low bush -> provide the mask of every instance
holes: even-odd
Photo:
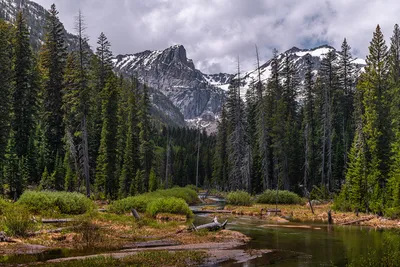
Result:
[[[139,212],[145,212],[149,204],[158,199],[163,198],[177,198],[182,200],[189,205],[194,204],[198,202],[198,196],[196,192],[192,189],[187,187],[183,188],[176,187],[171,189],[163,190],[158,190],[154,192],[144,194],[126,198],[112,202],[109,208],[111,212],[115,213],[120,214],[128,212],[132,209],[135,209]]]
[[[12,236],[18,236],[22,237],[26,236],[28,232],[34,228],[34,224],[28,211],[23,207],[13,204],[15,205],[9,205],[4,209],[4,213],[2,217],[1,222],[3,229],[6,233]]]
[[[158,190],[154,192],[147,194],[157,197],[174,197],[183,199],[188,205],[196,204],[199,201],[197,192],[194,190],[188,187],[183,188],[179,187],[174,187],[174,188],[163,190]]]
[[[185,215],[190,218],[193,214],[184,200],[174,197],[168,197],[166,198],[160,198],[156,199],[150,203],[147,207],[146,211],[149,215],[154,216],[155,216],[159,213],[165,213],[178,214]]]
[[[112,203],[109,207],[110,211],[114,213],[120,214],[128,212],[132,209],[136,209],[139,212],[145,212],[148,204],[149,203],[154,200],[154,197],[149,196],[149,194],[143,194],[145,195],[140,195],[126,198],[112,202]]]
[[[251,195],[248,193],[244,191],[235,191],[229,193],[226,198],[228,204],[238,206],[249,206],[252,204]]]
[[[26,207],[30,211],[34,213],[39,214],[49,212],[65,214],[82,214],[89,211],[93,209],[94,205],[92,201],[82,194],[78,193],[62,192],[40,191],[26,191],[21,196],[17,203]]]
[[[0,215],[6,214],[5,213],[5,211],[7,207],[11,205],[11,203],[7,202],[7,201],[0,197]]]
[[[400,217],[400,207],[394,207],[390,208],[387,208],[384,213],[385,217],[392,219],[399,219]]]
[[[302,203],[302,199],[295,193],[285,190],[278,190],[278,197],[277,195],[277,191],[275,190],[267,190],[260,194],[257,198],[257,203],[266,204],[275,204],[277,201],[277,197],[278,199],[278,204],[300,204]]]

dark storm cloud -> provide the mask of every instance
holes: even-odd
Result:
[[[327,43],[339,48],[343,38],[347,37],[349,43],[353,48],[353,53],[359,57],[365,57],[370,39],[377,23],[381,24],[385,37],[389,37],[400,13],[400,4],[392,0],[352,0],[334,0],[330,1],[316,0],[299,1],[293,0],[146,0],[35,0],[47,8],[54,2],[60,12],[60,17],[69,32],[73,32],[74,18],[80,8],[86,17],[87,31],[91,39],[91,44],[95,47],[97,36],[103,31],[112,43],[114,54],[136,53],[145,50],[163,49],[174,44],[183,44],[186,48],[189,58],[193,59],[196,67],[207,73],[224,72],[235,72],[236,60],[239,55],[244,71],[254,68],[255,55],[254,47],[257,43],[263,62],[271,56],[272,47],[282,51],[295,46],[307,48],[318,44]]]

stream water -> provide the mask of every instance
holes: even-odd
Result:
[[[293,266],[305,267],[322,266],[346,266],[349,261],[358,259],[367,256],[372,249],[376,251],[375,257],[380,257],[382,250],[384,235],[397,235],[396,233],[389,231],[376,230],[371,228],[351,226],[333,226],[329,227],[325,224],[298,222],[293,222],[281,224],[268,224],[268,222],[255,217],[234,217],[230,216],[217,216],[220,221],[228,219],[228,224],[227,229],[238,231],[250,237],[251,241],[242,248],[245,249],[267,249],[273,251],[255,259],[243,263],[227,262],[217,265],[222,267],[243,266],[270,266],[270,265],[282,267]],[[94,254],[103,251],[90,251],[59,249],[36,254],[28,255],[0,256],[0,266],[9,263],[15,264],[42,261],[58,258]],[[197,225],[211,222],[211,217],[204,214],[196,214],[194,224]]]
[[[251,241],[242,248],[248,249],[270,249],[273,251],[257,259],[242,263],[227,262],[219,265],[224,267],[239,266],[270,266],[270,265],[282,267],[293,266],[309,267],[318,266],[346,266],[349,260],[356,260],[367,255],[372,249],[377,252],[375,256],[379,257],[382,250],[382,246],[384,235],[396,234],[389,231],[376,230],[371,228],[351,226],[332,226],[328,227],[326,224],[306,223],[298,223],[294,222],[282,224],[269,224],[264,220],[252,217],[236,217],[230,219],[227,229],[238,231],[250,237]],[[211,221],[209,216],[199,215],[196,218],[196,223],[202,223]]]

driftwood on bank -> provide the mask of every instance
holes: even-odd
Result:
[[[230,214],[232,213],[232,211],[226,210],[192,210],[193,213],[196,214],[212,213]]]
[[[67,218],[63,219],[42,219],[41,222],[44,223],[64,223],[73,221],[73,219],[71,218]]]
[[[222,224],[218,222],[217,217],[215,217],[212,223],[204,224],[205,225],[194,226],[193,224],[193,230],[197,231],[202,229],[206,229],[210,231],[221,230],[219,229],[224,229],[226,225],[228,220],[225,220]]]
[[[151,241],[137,242],[124,245],[123,247],[124,249],[143,248],[159,247],[163,247],[179,245],[182,243],[172,240],[153,240]]]
[[[369,216],[371,217],[367,217],[356,220],[351,221],[340,224],[343,225],[348,225],[355,224],[361,222],[372,220],[372,219],[376,217],[374,216]]]
[[[132,216],[137,220],[140,220],[141,219],[139,214],[135,209],[131,209]]]
[[[3,242],[8,242],[15,243],[15,241],[8,237],[6,235],[4,232],[0,232],[0,243]]]

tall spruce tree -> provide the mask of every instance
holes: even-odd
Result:
[[[2,191],[1,186],[2,175],[5,158],[5,154],[9,136],[10,130],[11,116],[12,100],[11,102],[12,90],[12,80],[13,76],[12,69],[12,26],[0,20],[0,95],[3,97],[0,97],[0,129],[2,129],[0,132],[0,195]]]
[[[99,151],[97,160],[96,177],[96,183],[97,191],[102,193],[109,198],[116,198],[118,190],[118,180],[116,176],[116,170],[117,164],[116,160],[117,150],[117,127],[118,119],[117,121],[118,99],[118,84],[116,76],[112,76],[107,80],[107,84],[102,93],[102,118],[103,124]]]
[[[126,139],[126,144],[125,148],[123,152],[123,162],[121,174],[120,179],[119,192],[120,196],[126,196],[129,194],[131,185],[134,182],[137,170],[140,169],[139,154],[139,145],[138,126],[137,105],[138,107],[137,98],[137,80],[133,79],[131,82],[131,87],[128,93],[128,111]]]
[[[141,94],[141,98],[139,104],[139,113],[138,111],[139,123],[138,125],[139,129],[139,140],[140,144],[139,148],[140,162],[142,171],[142,175],[137,175],[138,179],[139,178],[143,180],[135,182],[138,183],[137,188],[141,188],[141,191],[146,192],[148,191],[150,170],[151,170],[153,164],[154,150],[153,152],[154,146],[153,142],[151,138],[151,130],[150,109],[151,105],[148,93],[148,89],[146,84],[144,84],[142,93]]]
[[[46,149],[47,153],[46,158],[46,166],[51,173],[55,168],[55,159],[57,154],[63,156],[64,145],[63,141],[64,131],[62,103],[63,79],[66,60],[66,49],[63,25],[59,20],[58,16],[58,12],[54,3],[51,7],[47,18],[45,39],[41,54],[41,64],[43,72],[43,81],[44,85],[43,92],[43,119],[44,133],[46,140]]]
[[[346,188],[355,196],[361,196],[356,198],[358,203],[353,203],[353,205],[359,205],[364,202],[362,206],[363,210],[370,210],[374,212],[382,212],[384,203],[383,192],[386,182],[387,169],[385,165],[388,164],[388,151],[386,139],[388,139],[386,125],[385,125],[387,113],[385,102],[388,86],[387,82],[388,68],[387,60],[388,58],[387,47],[381,30],[378,24],[369,47],[369,54],[366,61],[367,65],[358,82],[357,89],[360,93],[362,97],[362,134],[365,140],[365,147],[364,151],[358,151],[363,147],[354,142],[349,164],[349,169],[346,176]],[[365,177],[365,186],[358,188],[351,183],[353,174],[357,175],[361,177]],[[356,133],[355,142],[361,143],[360,133]],[[359,158],[363,152],[365,159],[365,163]],[[361,168],[366,168],[365,175]]]
[[[399,209],[400,207],[400,30],[398,25],[396,23],[391,40],[391,44],[389,58],[389,67],[390,97],[391,101],[390,110],[391,124],[393,131],[393,139],[391,145],[391,161],[389,177],[389,187],[387,193],[389,204],[392,208]]]

